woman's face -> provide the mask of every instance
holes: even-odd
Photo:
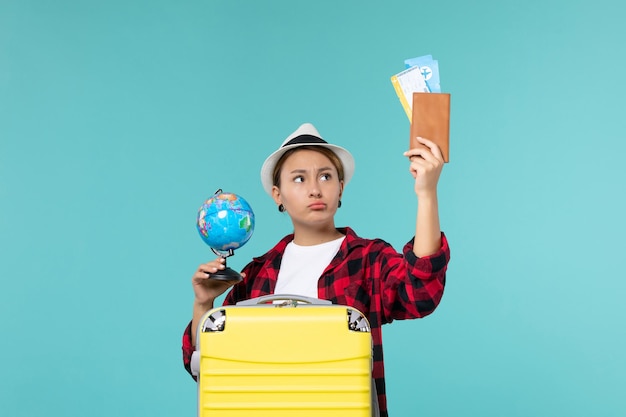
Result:
[[[282,204],[292,219],[294,225],[299,224],[315,225],[333,221],[343,189],[343,182],[339,180],[337,170],[329,158],[322,154],[313,150],[298,150],[285,159],[280,172],[280,187],[273,186],[273,196],[276,204]]]

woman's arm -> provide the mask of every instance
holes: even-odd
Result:
[[[444,163],[442,154],[438,146],[429,140],[418,137],[417,140],[422,146],[403,153],[410,158],[410,171],[415,180],[414,188],[417,198],[417,208],[415,237],[413,251],[418,258],[434,254],[441,248],[441,233],[438,208],[437,185]]]
[[[193,312],[191,326],[191,342],[192,346],[196,346],[196,333],[197,327],[203,315],[213,308],[214,300],[222,294],[236,282],[232,281],[216,280],[210,278],[211,274],[224,269],[225,267],[225,259],[220,257],[213,261],[200,265],[192,277],[192,285],[194,292]]]

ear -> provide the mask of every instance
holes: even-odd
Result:
[[[282,203],[282,201],[280,197],[280,191],[278,187],[277,186],[273,186],[272,189],[272,197],[277,205],[283,204]]]
[[[344,186],[344,181],[342,181],[344,180],[340,181],[340,186],[339,199],[341,200],[343,194]]]

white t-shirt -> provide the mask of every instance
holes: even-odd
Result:
[[[305,296],[314,298],[318,298],[317,284],[320,277],[323,272],[337,253],[345,236],[344,237],[317,245],[307,246],[301,246],[296,244],[292,241],[287,245],[283,255],[274,294],[291,294]]]

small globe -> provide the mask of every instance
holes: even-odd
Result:
[[[220,190],[214,195],[203,203],[198,212],[197,221],[197,228],[203,241],[210,247],[219,252],[230,252],[242,246],[249,240],[253,233],[255,222],[254,214],[250,206],[246,200],[236,194],[230,193],[225,193]]]

